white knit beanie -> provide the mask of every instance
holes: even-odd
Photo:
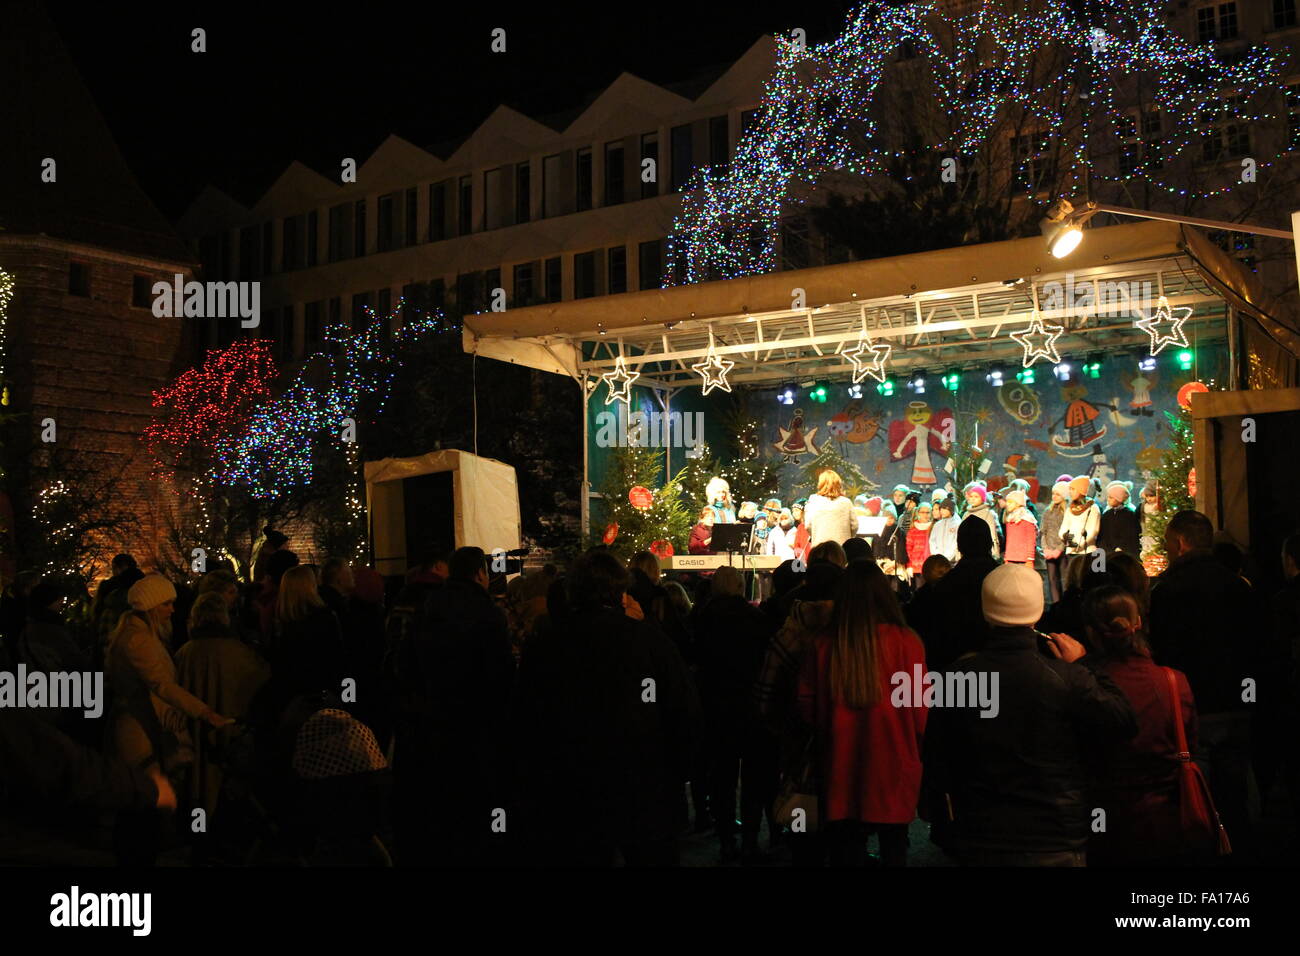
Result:
[[[131,586],[127,593],[128,601],[133,610],[144,612],[176,599],[176,591],[171,582],[161,574],[155,573],[144,577]]]
[[[1125,495],[1126,502],[1131,496],[1132,483],[1119,480],[1112,480],[1106,487],[1106,492],[1108,496],[1111,488],[1117,486],[1123,490]]]
[[[983,616],[990,624],[1004,626],[1033,626],[1041,618],[1044,610],[1044,600],[1042,578],[1030,566],[1018,564],[1003,564],[992,571],[984,579],[981,590]]]
[[[1069,501],[1069,482],[1062,481],[1054,484],[1052,490],[1054,494],[1059,494],[1064,500]]]

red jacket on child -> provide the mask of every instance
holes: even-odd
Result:
[[[909,528],[906,538],[907,566],[916,576],[921,573],[924,562],[931,554],[929,545],[931,525],[922,530],[914,526]]]
[[[1006,521],[1005,528],[1006,541],[1004,561],[1011,563],[1020,563],[1033,564],[1035,560],[1038,528],[1031,515],[1025,510],[1023,520]]]

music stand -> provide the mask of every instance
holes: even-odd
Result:
[[[753,532],[754,526],[748,523],[727,523],[719,524],[715,523],[712,529],[712,540],[709,548],[716,553],[747,553],[750,538]]]

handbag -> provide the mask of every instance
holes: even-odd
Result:
[[[1180,697],[1174,670],[1162,667],[1165,672],[1172,702],[1177,748],[1176,756],[1180,764],[1179,787],[1180,828],[1193,845],[1215,846],[1217,855],[1223,856],[1231,854],[1232,850],[1228,836],[1213,802],[1208,784],[1200,767],[1192,760],[1185,735]]]
[[[815,782],[814,765],[814,746],[815,734],[810,733],[804,746],[797,773],[785,775],[773,806],[773,818],[780,825],[791,828],[797,811],[803,809],[806,832],[811,833],[817,831],[819,819],[819,799]]]

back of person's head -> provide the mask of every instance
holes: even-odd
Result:
[[[978,516],[968,516],[959,524],[957,534],[957,545],[959,553],[963,558],[972,557],[991,556],[993,542],[991,530],[987,522]]]
[[[868,559],[872,557],[872,550],[870,545],[864,538],[854,537],[845,541],[842,546],[846,560],[846,564],[859,559]]]
[[[800,574],[794,570],[794,559],[786,559],[773,571],[772,582],[775,595],[783,595],[787,593],[800,583]]]
[[[808,565],[804,575],[804,586],[796,595],[800,600],[816,601],[833,600],[844,574],[844,566],[827,561],[819,561]]]
[[[196,593],[200,596],[210,593],[214,593],[226,595],[231,588],[238,589],[238,579],[233,571],[222,568],[218,568],[205,573],[199,580]]]
[[[191,633],[198,628],[229,631],[230,625],[228,605],[221,591],[210,591],[202,593],[195,601],[189,613],[188,622]]]
[[[1123,658],[1148,654],[1148,646],[1143,634],[1140,609],[1132,594],[1120,586],[1110,585],[1091,590],[1084,599],[1081,612],[1090,640],[1105,657]]]
[[[288,570],[299,565],[298,555],[289,549],[282,549],[274,552],[267,561],[266,568],[266,575],[274,581],[279,582]]]
[[[843,492],[841,475],[830,469],[826,469],[818,475],[817,493],[823,497],[835,499],[841,496]]]
[[[592,549],[575,560],[568,576],[567,592],[570,605],[576,608],[589,607],[601,607],[621,609],[623,596],[629,584],[629,574],[621,562],[612,553]]]
[[[329,587],[341,592],[346,593],[350,591],[354,583],[350,565],[344,558],[332,557],[326,561],[321,570],[320,579],[322,587]]]
[[[743,595],[744,589],[744,575],[741,570],[733,567],[724,566],[717,569],[713,577],[712,586],[712,596],[717,597],[735,597]]]
[[[364,566],[349,567],[353,582],[352,595],[355,599],[369,605],[379,605],[383,603],[385,595],[385,583],[382,575],[372,568]]]
[[[1174,514],[1170,519],[1166,528],[1166,535],[1178,537],[1183,543],[1185,551],[1212,551],[1214,543],[1214,528],[1209,518],[1201,512],[1191,509],[1185,509]]]
[[[933,554],[926,558],[922,566],[922,576],[925,584],[932,584],[940,579],[950,571],[952,566],[948,558],[941,554]]]
[[[831,623],[830,686],[832,697],[852,708],[865,708],[880,701],[880,684],[878,644],[881,626],[885,624],[905,626],[903,616],[885,575],[874,561],[853,561],[842,573],[835,597],[835,608]]]
[[[1107,555],[1107,565],[1113,582],[1133,596],[1140,610],[1149,607],[1150,581],[1145,568],[1137,557],[1127,552],[1114,552]]]
[[[831,563],[843,569],[848,562],[843,546],[833,541],[825,541],[813,548],[809,554],[808,564],[823,562]]]
[[[1035,625],[1042,616],[1044,608],[1043,579],[1029,566],[1018,564],[1003,564],[992,570],[984,579],[981,586],[981,608],[983,616],[988,623],[996,627],[1022,627]]]
[[[286,570],[280,580],[276,606],[276,617],[283,622],[291,622],[305,619],[317,609],[325,606],[318,593],[316,574],[310,566],[295,566]]]
[[[669,604],[673,607],[680,617],[684,618],[690,614],[692,606],[689,596],[683,586],[678,581],[667,581],[663,586],[667,594]]]
[[[1233,542],[1229,540],[1217,540],[1213,546],[1212,552],[1217,562],[1236,574],[1240,574],[1244,566],[1244,555],[1240,548]]]
[[[114,574],[119,574],[128,569],[137,567],[137,563],[135,558],[129,554],[125,553],[119,553],[112,558],[111,567]]]
[[[33,609],[49,609],[57,602],[61,602],[66,595],[66,588],[63,582],[53,578],[45,578],[35,585],[28,594],[28,606]]]
[[[658,560],[651,552],[643,550],[632,554],[628,561],[628,570],[639,570],[652,583],[657,582],[660,576],[660,569]]]
[[[454,581],[469,582],[475,582],[481,573],[486,573],[488,567],[485,553],[481,548],[469,546],[459,548],[452,553],[448,562],[448,569],[449,579]]]
[[[287,544],[288,540],[287,536],[268,525],[264,529],[265,545],[278,550]]]

